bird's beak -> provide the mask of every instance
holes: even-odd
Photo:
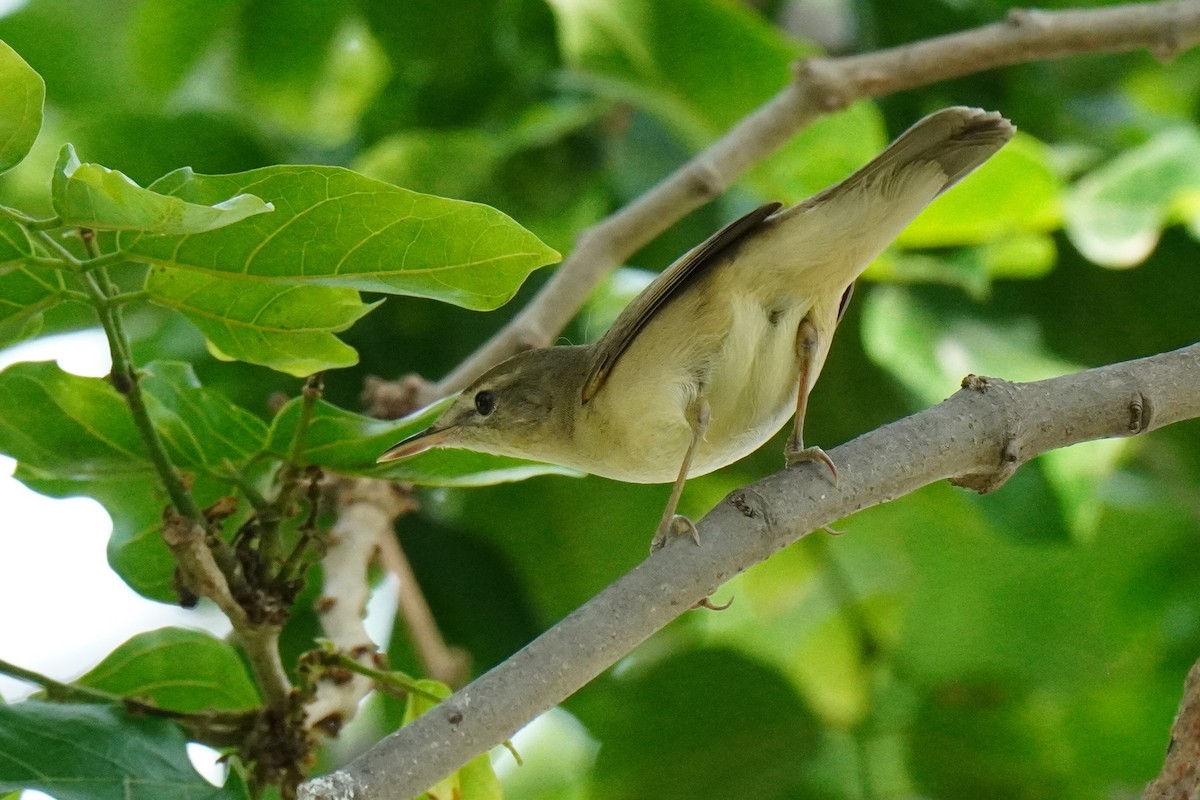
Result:
[[[399,442],[377,458],[377,464],[401,459],[416,455],[430,449],[442,446],[447,442],[458,429],[457,424],[441,428],[435,425],[421,432],[415,434]]]

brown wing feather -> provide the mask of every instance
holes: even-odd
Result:
[[[581,401],[586,405],[602,387],[616,364],[651,318],[722,253],[754,230],[768,217],[782,206],[778,201],[764,205],[727,225],[658,276],[652,284],[632,301],[601,340],[596,343],[594,360],[583,386]]]

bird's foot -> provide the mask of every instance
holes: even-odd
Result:
[[[704,608],[713,611],[723,611],[729,608],[733,601],[732,596],[728,601],[723,604],[717,605],[711,602],[710,597],[706,596],[695,603],[692,607],[694,609]]]
[[[701,542],[695,523],[687,517],[675,514],[661,523],[651,543],[650,552],[653,553],[661,549],[672,536],[689,535],[698,546]]]
[[[790,441],[785,448],[785,455],[787,466],[791,467],[801,463],[815,461],[824,464],[829,470],[834,486],[838,486],[839,480],[838,471],[833,461],[822,448],[815,446],[804,447]]]

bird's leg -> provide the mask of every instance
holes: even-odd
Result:
[[[651,544],[651,553],[661,549],[671,535],[688,533],[698,545],[699,537],[695,524],[686,517],[675,514],[691,465],[697,445],[703,439],[710,420],[710,410],[707,401],[702,397],[698,397],[686,408],[686,415],[692,436],[677,478],[674,484],[665,509]]]
[[[808,461],[819,461],[829,469],[835,486],[838,481],[837,469],[830,457],[818,446],[805,447],[803,443],[803,428],[809,394],[809,388],[819,346],[819,334],[816,327],[808,316],[799,324],[795,346],[799,361],[799,386],[793,431],[785,447],[786,465],[791,466]]]

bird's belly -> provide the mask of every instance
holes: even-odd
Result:
[[[797,387],[796,330],[805,308],[790,309],[772,320],[757,303],[736,309],[720,339],[707,348],[697,346],[690,359],[645,359],[630,351],[585,413],[598,413],[613,423],[605,427],[583,426],[594,433],[592,442],[579,442],[581,452],[591,452],[582,468],[595,474],[629,482],[662,483],[676,480],[694,433],[687,416],[698,396],[708,408],[708,426],[702,439],[698,442],[688,474],[696,477],[726,466],[756,450],[784,425],[794,411]]]

